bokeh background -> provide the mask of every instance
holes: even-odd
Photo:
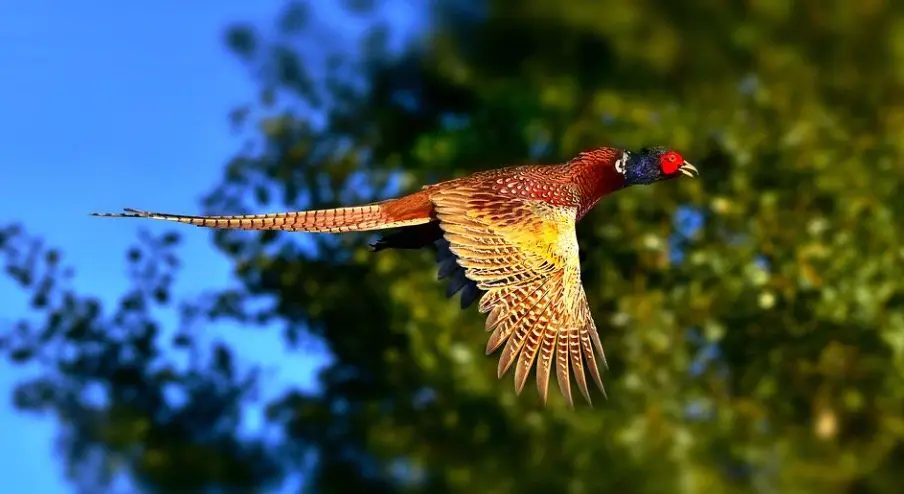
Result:
[[[904,3],[885,0],[632,1],[532,0],[392,0],[120,3],[39,0],[0,3],[0,177],[0,311],[1,483],[4,492],[618,492],[897,493],[904,487],[904,254],[901,231],[904,140]],[[366,252],[370,234],[328,235],[216,232],[151,222],[92,219],[86,213],[132,207],[178,212],[222,214],[327,207],[384,198],[432,182],[506,164],[561,161],[592,145],[638,146],[672,145],[700,168],[702,177],[625,190],[600,203],[579,227],[586,292],[609,357],[608,399],[570,411],[555,393],[544,410],[532,385],[516,398],[510,378],[495,379],[496,357],[484,357],[483,317],[446,299],[429,252]]]

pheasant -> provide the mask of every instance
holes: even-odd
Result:
[[[479,299],[479,312],[487,314],[485,326],[490,335],[485,349],[488,356],[504,346],[498,362],[497,378],[502,378],[514,364],[515,393],[521,393],[535,364],[536,384],[542,403],[546,405],[551,370],[555,365],[557,384],[569,407],[573,407],[571,374],[585,400],[592,406],[586,373],[590,375],[605,398],[606,394],[597,360],[608,369],[602,345],[581,282],[576,225],[601,198],[628,186],[649,184],[682,176],[695,177],[699,171],[676,151],[659,146],[632,151],[603,146],[583,151],[565,163],[512,166],[480,172],[427,186],[409,195],[364,205],[331,209],[248,215],[216,216],[188,216],[128,209],[123,213],[91,213],[95,216],[145,218],[179,222],[202,227],[253,230],[274,230],[316,232],[343,232],[400,229],[370,244],[370,250],[435,248],[440,279],[451,278],[446,295],[461,294],[461,307],[466,308]]]

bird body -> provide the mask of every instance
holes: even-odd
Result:
[[[558,385],[568,404],[572,407],[571,374],[586,402],[591,403],[586,371],[605,395],[597,360],[606,367],[605,355],[580,280],[580,262],[575,226],[601,198],[627,186],[647,184],[684,175],[693,176],[697,170],[674,151],[663,148],[647,148],[635,153],[605,146],[585,151],[565,163],[549,165],[522,165],[489,170],[426,186],[412,194],[366,205],[331,209],[255,215],[221,216],[186,216],[127,209],[125,214],[94,213],[99,216],[153,218],[213,228],[323,232],[367,231],[401,228],[371,244],[371,250],[435,248],[441,278],[450,278],[447,296],[460,292],[463,309],[479,298],[479,311],[487,314],[486,329],[491,333],[485,350],[488,355],[502,348],[497,371],[500,378],[514,364],[515,390],[520,394],[534,365],[540,399],[546,404],[550,372],[555,366]]]

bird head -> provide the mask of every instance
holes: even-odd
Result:
[[[615,168],[625,179],[626,185],[648,185],[658,181],[672,179],[683,175],[693,178],[698,174],[697,168],[688,162],[676,151],[663,147],[650,147],[634,151],[623,151],[614,164]]]

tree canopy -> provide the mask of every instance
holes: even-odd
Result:
[[[133,287],[114,307],[70,288],[58,253],[15,225],[0,230],[0,253],[9,273],[31,297],[32,316],[3,330],[2,349],[13,362],[38,362],[43,374],[16,390],[16,404],[26,411],[51,410],[62,424],[62,439],[73,480],[100,485],[122,470],[150,492],[265,489],[300,471],[313,492],[898,492],[904,459],[904,244],[900,225],[904,204],[897,195],[904,180],[904,3],[873,0],[729,1],[434,0],[425,32],[398,53],[388,48],[392,26],[376,24],[360,46],[331,53],[311,49],[317,30],[302,4],[288,3],[275,31],[242,25],[229,27],[225,40],[260,80],[257,104],[235,111],[236,124],[257,126],[253,143],[228,163],[203,206],[214,214],[335,206],[370,201],[477,170],[516,163],[561,161],[588,147],[668,145],[680,151],[701,170],[701,178],[627,189],[603,200],[579,226],[585,288],[611,367],[604,375],[610,398],[571,411],[556,394],[545,409],[532,386],[516,397],[510,379],[495,378],[496,356],[484,357],[483,315],[445,299],[430,252],[366,252],[367,236],[212,231],[213,246],[230,256],[243,287],[194,300],[171,301],[168,288],[178,271],[178,236],[205,232],[173,228],[172,235],[142,238],[128,254]],[[319,393],[291,390],[267,406],[267,420],[281,431],[279,439],[242,436],[236,424],[260,377],[236,371],[229,346],[205,349],[211,358],[178,363],[175,355],[199,352],[192,328],[223,320],[281,323],[289,346],[305,333],[324,340],[334,358],[319,377]],[[174,304],[183,316],[175,339],[163,342],[154,308]],[[348,2],[354,16],[371,17],[376,2]],[[103,399],[84,397],[90,384]]]

